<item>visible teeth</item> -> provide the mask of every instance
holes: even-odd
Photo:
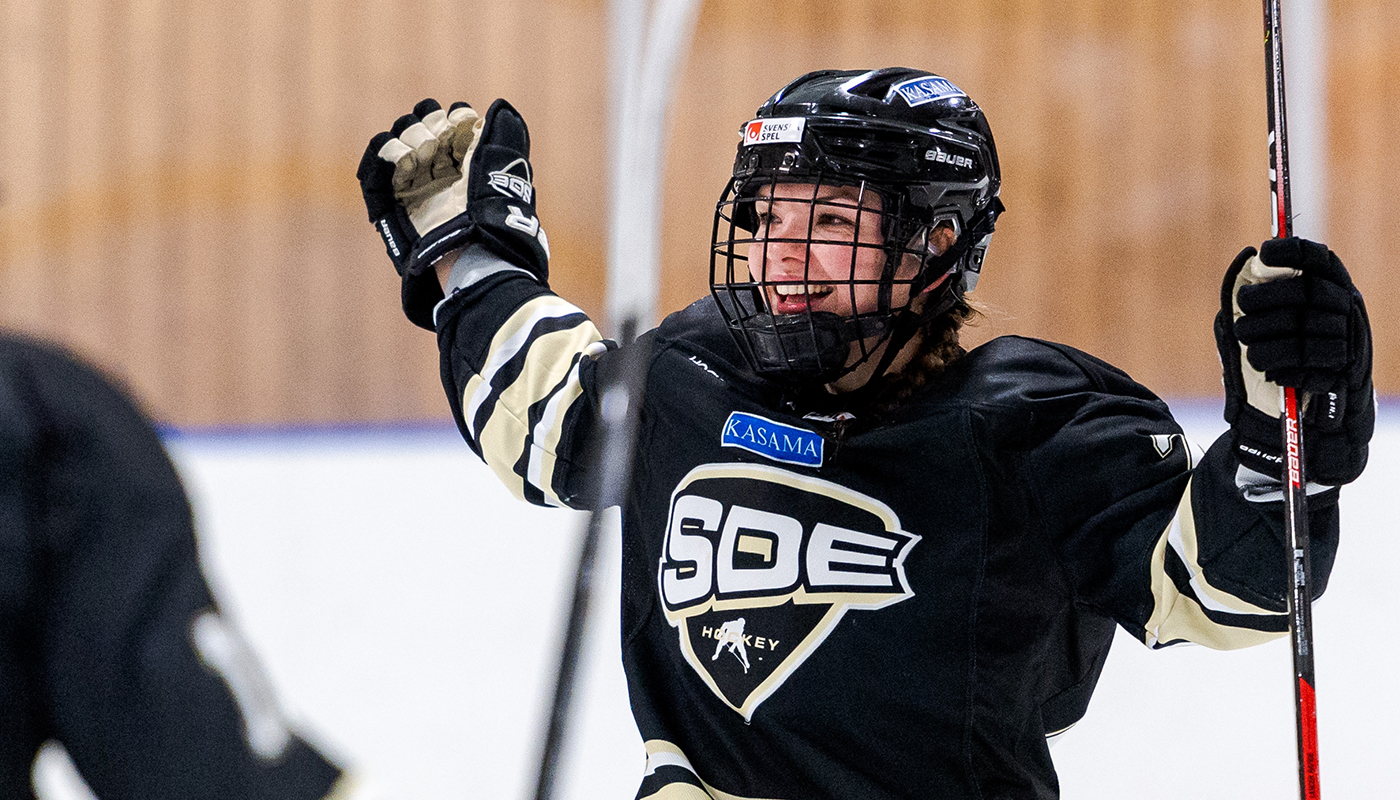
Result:
[[[774,288],[778,295],[783,296],[810,295],[826,295],[835,289],[830,285],[822,285],[806,284],[804,285],[776,285]]]

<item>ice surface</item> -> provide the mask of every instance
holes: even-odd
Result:
[[[449,428],[435,431],[176,436],[169,443],[195,501],[206,564],[227,611],[261,654],[285,705],[307,735],[379,786],[385,798],[524,798],[530,789],[583,516],[516,503]],[[1296,796],[1289,648],[1285,641],[1231,654],[1183,646],[1154,652],[1120,635],[1086,719],[1062,738],[1053,751],[1066,799],[1284,798]],[[1316,660],[1323,782],[1329,800],[1379,797],[1400,783],[1400,694],[1393,676],[1400,657],[1387,616],[1395,606],[1400,549],[1393,487],[1400,485],[1400,415],[1383,405],[1381,427],[1366,476],[1344,492],[1344,541],[1328,594],[1315,606]],[[617,648],[617,537],[607,538],[573,746],[561,780],[563,798],[627,798],[633,795],[646,758],[630,717]],[[1223,427],[1216,409],[1187,405],[1179,412],[1190,436],[1204,445]],[[45,770],[45,800],[80,798]]]

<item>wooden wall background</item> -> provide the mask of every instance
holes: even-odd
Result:
[[[532,126],[541,212],[554,246],[553,286],[589,311],[601,312],[608,133],[604,0],[243,0],[9,0],[0,6],[0,325],[60,340],[126,381],[160,420],[179,425],[369,421],[444,417],[432,337],[403,321],[397,306],[397,282],[364,215],[353,174],[365,142],[419,99],[512,99]],[[949,0],[708,0],[678,94],[663,254],[663,310],[675,310],[705,291],[710,216],[730,163],[739,126],[768,94],[806,69],[904,64],[946,73],[985,106],[999,141],[1007,207],[978,294],[994,311],[976,338],[1013,331],[1065,341],[1109,359],[1168,397],[1220,395],[1211,328],[1220,274],[1238,248],[1268,236],[1261,19],[1257,3],[1208,0]],[[1389,0],[1331,0],[1329,237],[1367,296],[1377,336],[1377,382],[1382,393],[1400,390],[1395,315],[1400,288],[1381,277],[1399,255],[1390,195],[1400,176],[1395,139],[1400,101],[1400,5]]]

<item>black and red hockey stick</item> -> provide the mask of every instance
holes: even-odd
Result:
[[[1298,391],[1284,386],[1282,424],[1285,447],[1284,475],[1285,521],[1291,567],[1289,602],[1290,630],[1295,681],[1295,704],[1300,792],[1301,800],[1320,800],[1320,782],[1316,708],[1315,704],[1307,498],[1303,473],[1303,444]],[[1288,166],[1283,47],[1279,0],[1264,0],[1270,153],[1275,235],[1283,238],[1292,234],[1292,215]]]

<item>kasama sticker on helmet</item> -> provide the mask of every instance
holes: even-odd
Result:
[[[786,118],[755,119],[745,125],[743,145],[748,146],[764,144],[801,142],[806,120],[802,117],[788,117]]]
[[[950,81],[938,76],[924,76],[905,81],[892,87],[891,91],[896,92],[903,97],[909,106],[913,107],[952,97],[966,97],[965,93]]]

